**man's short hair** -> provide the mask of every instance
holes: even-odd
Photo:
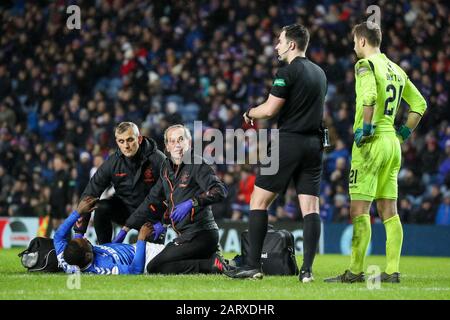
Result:
[[[168,134],[169,130],[179,128],[183,128],[184,130],[185,139],[186,137],[188,140],[192,140],[191,134],[189,129],[183,125],[181,124],[174,124],[176,125],[169,126],[164,132],[164,143],[167,144],[168,140]]]
[[[120,134],[126,131],[131,128],[136,136],[139,136],[140,134],[139,129],[135,123],[131,122],[121,122],[116,126],[115,131],[114,129],[115,134]]]
[[[355,25],[352,31],[352,35],[357,37],[358,38],[364,37],[372,47],[378,47],[381,45],[382,37],[381,29],[379,25],[373,22],[364,22],[357,25]]]
[[[72,265],[76,265],[80,267],[84,267],[86,264],[86,250],[75,241],[71,240],[72,241],[69,241],[63,253],[64,260],[69,264]]]
[[[288,40],[294,41],[297,45],[298,49],[301,51],[306,51],[306,49],[308,45],[310,37],[308,29],[304,26],[300,24],[291,24],[293,25],[284,26],[281,31],[285,31],[285,35]]]

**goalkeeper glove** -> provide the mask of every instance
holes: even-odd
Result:
[[[363,144],[372,137],[375,131],[376,125],[369,124],[365,123],[363,123],[363,129],[359,128],[355,131],[354,140],[358,148],[362,146],[362,144]]]
[[[405,125],[402,125],[396,132],[397,135],[401,143],[408,139],[412,132],[412,129],[411,129]]]

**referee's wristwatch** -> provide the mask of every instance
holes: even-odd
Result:
[[[251,107],[245,112],[246,118],[247,116],[250,120],[254,120],[253,119],[249,114],[250,110],[254,108],[252,107]]]

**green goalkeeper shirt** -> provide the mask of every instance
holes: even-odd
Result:
[[[374,113],[372,123],[377,126],[375,132],[395,132],[394,122],[402,97],[410,107],[410,111],[423,115],[426,109],[426,101],[404,72],[399,66],[388,59],[384,54],[380,53],[358,61],[355,65],[356,112],[353,130],[363,127],[363,106],[374,106]]]

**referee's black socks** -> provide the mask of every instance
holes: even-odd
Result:
[[[321,229],[321,221],[320,217],[318,213],[311,213],[304,216],[303,233],[303,264],[301,270],[311,271],[318,245],[320,237]]]
[[[267,232],[268,226],[268,215],[267,210],[250,210],[249,217],[249,230],[250,250],[247,263],[249,266],[260,269],[261,265],[261,257],[262,249],[265,237]]]

